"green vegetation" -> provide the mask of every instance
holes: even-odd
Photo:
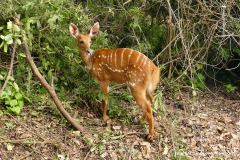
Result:
[[[23,29],[26,33],[31,54],[39,70],[47,81],[53,85],[63,104],[71,109],[70,105],[89,106],[99,108],[102,97],[98,84],[93,79],[80,59],[76,41],[70,36],[68,26],[71,22],[77,25],[81,31],[87,31],[94,22],[100,22],[100,33],[93,39],[92,46],[93,51],[99,48],[130,47],[145,54],[161,68],[161,85],[175,93],[184,87],[189,88],[193,97],[197,97],[199,89],[203,91],[207,88],[220,87],[222,92],[233,93],[239,90],[240,68],[240,48],[239,44],[240,26],[240,6],[239,1],[229,4],[224,4],[219,0],[212,2],[189,1],[161,0],[143,1],[145,0],[123,2],[118,0],[105,0],[99,1],[89,0],[83,1],[55,0],[2,0],[0,7],[0,90],[6,80],[15,41],[17,43],[16,54],[14,60],[13,71],[7,84],[0,96],[0,115],[6,113],[19,114],[27,102],[41,104],[48,103],[47,92],[35,78],[26,60],[21,45],[20,28],[14,24],[11,17],[20,14]],[[127,117],[129,109],[118,107],[121,102],[133,102],[130,93],[121,90],[125,87],[113,84],[116,88],[110,94],[110,104],[108,117],[118,117],[120,122],[129,123],[131,117]],[[155,95],[154,113],[165,117],[166,111],[161,90],[159,85]],[[91,148],[91,152],[101,153],[104,143],[100,142]],[[173,155],[173,159],[187,159],[189,157]],[[6,128],[11,129],[11,124],[6,124]]]
[[[204,90],[208,84],[212,85],[212,81],[223,85],[227,92],[234,92],[239,86],[235,84],[239,67],[230,71],[230,69],[236,67],[240,53],[239,42],[236,35],[240,35],[239,19],[237,19],[239,8],[238,4],[230,6],[227,11],[231,14],[226,14],[226,18],[217,17],[213,20],[220,22],[214,29],[214,24],[208,19],[204,19],[194,16],[193,11],[183,7],[185,2],[170,1],[170,6],[164,1],[156,1],[148,2],[142,1],[136,2],[122,3],[114,0],[110,1],[102,1],[70,2],[66,0],[54,1],[50,0],[46,1],[18,1],[4,0],[1,5],[1,10],[7,10],[7,12],[2,12],[0,31],[1,35],[0,51],[1,71],[6,73],[12,51],[11,47],[14,41],[21,45],[19,32],[20,30],[8,17],[14,16],[16,13],[21,15],[21,21],[27,34],[28,40],[32,55],[40,71],[48,81],[53,83],[62,100],[67,100],[66,93],[70,92],[80,104],[82,100],[94,103],[95,99],[101,98],[98,86],[92,79],[84,65],[79,58],[76,43],[69,35],[68,26],[71,22],[77,24],[81,31],[86,31],[94,22],[100,21],[101,31],[92,44],[92,49],[120,47],[129,47],[143,52],[162,68],[162,74],[163,82],[167,86],[176,86],[175,89],[186,85],[192,87],[192,95],[197,96],[196,89]],[[38,94],[47,94],[34,78],[21,50],[21,46],[18,44],[13,73],[14,84],[22,87],[18,89],[33,101],[40,101],[42,100]],[[190,10],[188,16],[184,11],[177,15],[170,12],[171,8],[173,10],[182,9]],[[219,9],[214,8],[214,4],[209,4],[209,9],[217,12]],[[171,13],[172,17],[170,26],[168,25],[167,16]],[[3,83],[7,74],[1,74],[1,86]],[[6,101],[5,92],[1,99],[2,103]],[[227,37],[226,32],[231,32],[233,36]],[[194,10],[196,6],[192,4],[187,4]],[[199,17],[204,9],[198,9]],[[13,106],[22,106],[14,101]],[[225,31],[220,27],[225,24]],[[170,41],[174,41],[166,48],[165,48]],[[176,4],[181,4],[180,9]],[[228,38],[224,42],[221,40]],[[220,14],[224,14],[220,10]],[[222,36],[217,36],[221,33]]]

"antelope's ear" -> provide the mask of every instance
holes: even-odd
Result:
[[[99,24],[97,21],[92,27],[90,30],[90,34],[89,32],[90,37],[94,37],[96,34],[97,36],[97,34],[99,30]]]
[[[71,34],[74,38],[78,38],[76,37],[80,34],[79,33],[77,26],[72,23],[69,25],[69,30]]]

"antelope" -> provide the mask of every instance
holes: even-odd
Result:
[[[143,123],[147,119],[149,126],[149,132],[146,139],[152,141],[154,133],[154,120],[151,107],[154,102],[154,99],[152,95],[153,91],[155,90],[160,78],[160,70],[148,57],[141,53],[137,51],[127,48],[121,48],[111,49],[103,48],[98,50],[93,53],[90,52],[91,38],[96,36],[99,30],[99,24],[98,22],[93,25],[88,33],[84,34],[80,34],[77,26],[72,23],[69,26],[69,30],[72,36],[77,39],[80,56],[82,60],[86,65],[89,69],[91,74],[98,82],[100,86],[101,92],[103,93],[104,97],[101,104],[102,108],[103,121],[106,121],[107,107],[107,101],[109,90],[109,86],[110,82],[125,83],[128,87],[133,97],[137,103],[139,107],[143,110],[143,114],[141,120]]]

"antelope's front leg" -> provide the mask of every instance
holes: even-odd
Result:
[[[108,91],[109,93],[109,82],[107,81],[103,81],[101,82],[101,81],[99,82],[101,90],[104,96],[102,102],[102,109],[103,121],[106,121],[107,109]]]
[[[105,99],[103,99],[102,102],[102,110],[103,120],[105,123],[106,119],[107,105],[107,100]]]

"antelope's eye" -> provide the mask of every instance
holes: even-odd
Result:
[[[79,44],[83,44],[84,43],[81,39],[81,41],[79,41]]]

